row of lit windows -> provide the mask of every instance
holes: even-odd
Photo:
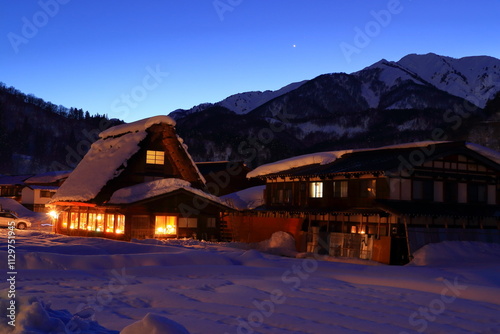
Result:
[[[155,216],[155,235],[173,235],[177,234],[177,228],[198,228],[198,218],[189,218],[173,216]],[[210,217],[212,218],[207,218],[207,228],[216,228],[216,218]]]
[[[87,213],[70,212],[68,213],[65,212],[60,215],[61,223],[63,228],[68,228],[72,230],[83,230],[95,232],[102,232],[123,234],[125,230],[124,221],[125,223],[125,215],[115,214]]]
[[[365,198],[376,197],[376,179],[367,179],[365,180],[360,180],[360,196]],[[333,181],[333,197],[338,198],[344,198],[348,197],[348,181]],[[315,198],[323,198],[323,182],[312,182],[310,185],[310,197]]]
[[[416,200],[432,201],[435,200],[435,184],[433,180],[412,180],[411,199]],[[480,183],[468,183],[464,195],[467,199],[467,203],[484,203],[488,202],[488,196],[487,185]],[[457,203],[459,191],[457,182],[444,182],[442,185],[443,198],[438,201],[451,202]],[[362,198],[376,198],[376,179],[362,179],[359,183],[359,196]],[[333,181],[333,198],[347,198],[349,195],[348,181]],[[314,198],[324,198],[324,182],[311,182],[309,185],[309,197]],[[290,203],[292,200],[292,189],[277,189],[277,197],[273,197],[273,203]]]

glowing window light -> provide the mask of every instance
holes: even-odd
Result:
[[[155,234],[158,235],[171,235],[176,234],[177,230],[177,217],[173,216],[155,216]]]
[[[115,228],[115,233],[119,234],[123,234],[125,229],[125,225],[124,227],[125,221],[125,216],[120,214],[118,214],[116,215]]]

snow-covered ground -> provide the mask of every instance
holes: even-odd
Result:
[[[241,249],[240,245],[177,240],[170,242],[148,240],[129,243],[96,238],[71,237],[35,231],[16,231],[16,265],[15,285],[17,304],[15,333],[156,333],[445,333],[500,333],[500,246],[494,244],[450,242],[426,246],[416,253],[414,262],[406,266],[375,265],[371,262],[348,263],[331,258],[316,259],[299,253],[298,258],[280,257],[253,250]],[[6,314],[10,283],[3,280],[0,284],[2,317],[0,321],[0,333],[9,333]],[[0,229],[0,244],[2,268],[7,268],[7,229]],[[282,235],[258,246],[283,248],[293,244]]]

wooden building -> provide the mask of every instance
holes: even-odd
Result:
[[[426,243],[447,240],[459,240],[500,241],[500,188],[499,184],[500,168],[500,154],[475,145],[462,142],[423,142],[375,149],[326,152],[298,157],[259,167],[247,176],[260,178],[266,181],[265,206],[255,210],[230,214],[225,218],[237,240],[254,242],[268,238],[272,232],[280,230],[294,234],[299,251],[311,251],[338,256],[356,257],[394,264],[407,263],[412,253]]]
[[[25,186],[22,190],[21,194],[20,203],[30,210],[37,212],[48,212],[48,207],[45,205],[48,204],[59,188],[67,178],[72,171],[53,171],[32,176],[24,181]]]
[[[222,196],[255,186],[261,185],[265,184],[262,180],[254,178],[255,179],[249,179],[245,176],[252,170],[242,161],[215,161],[213,162],[196,162],[196,165],[200,172],[206,180],[207,190],[214,195],[218,196]]]
[[[212,240],[218,239],[220,235],[220,210],[231,210],[218,197],[208,194],[205,190],[205,181],[189,155],[185,146],[174,130],[175,122],[167,116],[157,116],[132,123],[116,126],[101,133],[98,141],[94,143],[89,151],[53,197],[50,203],[59,213],[56,226],[56,232],[69,235],[94,236],[128,240],[135,238],[152,238],[191,237]]]

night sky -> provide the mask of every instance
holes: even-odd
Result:
[[[216,102],[232,94],[246,91],[276,89],[293,82],[310,79],[324,73],[357,71],[383,58],[396,61],[408,53],[424,54],[430,52],[453,57],[487,55],[499,58],[500,2],[493,0],[466,1],[416,0],[387,1],[279,0],[162,0],[140,1],[51,0],[29,1],[2,1],[0,19],[0,81],[51,102],[131,121],[155,115],[166,114],[178,108],[189,108],[202,102]]]

